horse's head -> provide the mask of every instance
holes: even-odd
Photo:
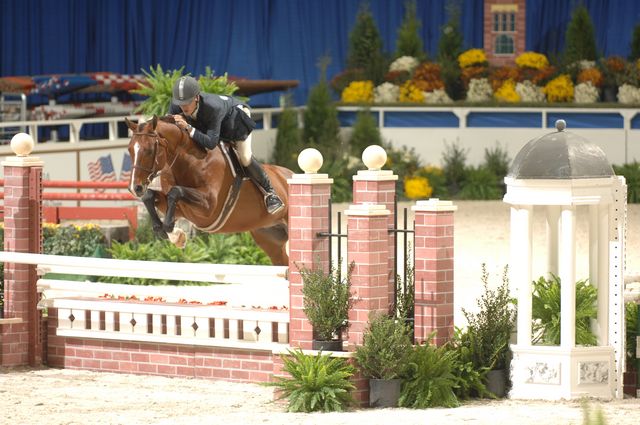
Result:
[[[132,159],[132,171],[128,188],[131,193],[140,198],[146,191],[151,182],[160,172],[166,164],[166,140],[159,135],[156,130],[158,120],[155,115],[152,120],[142,124],[135,124],[125,118],[125,121],[128,127],[132,132],[132,136],[128,148],[129,153]]]

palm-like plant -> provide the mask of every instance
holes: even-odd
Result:
[[[333,358],[320,352],[314,356],[305,354],[300,350],[295,350],[286,355],[282,355],[284,365],[283,370],[288,373],[291,377],[276,377],[274,382],[267,383],[266,385],[278,387],[279,391],[278,399],[288,398],[288,412],[307,412],[320,411],[324,412],[343,411],[354,402],[351,393],[355,386],[348,380],[355,372],[355,368],[342,358]]]
[[[561,303],[561,284],[559,276],[552,274],[550,280],[543,277],[534,282],[534,293],[532,303],[532,312],[534,337],[533,344],[540,343],[550,345],[560,345],[561,321],[560,313]],[[590,319],[596,317],[597,311],[596,301],[597,297],[597,291],[586,279],[576,282],[576,313],[575,322],[576,344],[588,346],[597,345],[597,339],[590,329]]]

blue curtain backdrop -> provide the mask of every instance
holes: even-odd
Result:
[[[297,79],[301,84],[294,92],[297,104],[303,104],[310,88],[319,80],[318,59],[325,54],[333,59],[327,70],[329,78],[343,70],[348,48],[348,40],[361,0],[79,0],[0,0],[0,21],[1,76],[107,71],[123,73],[137,73],[159,63],[167,70],[184,66],[187,72],[200,75],[208,65],[218,73],[255,79]],[[627,55],[634,26],[640,22],[640,0],[580,0],[589,10],[596,29],[598,47],[603,55]],[[551,54],[562,51],[566,28],[577,0],[527,0],[527,49]],[[420,32],[427,52],[435,57],[441,28],[447,22],[446,0],[417,0],[417,15],[421,22]],[[398,28],[404,16],[404,0],[368,0],[387,52],[394,52]],[[461,0],[461,24],[465,48],[482,47],[483,0]],[[252,105],[278,104],[278,94],[253,96]]]

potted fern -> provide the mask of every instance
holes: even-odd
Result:
[[[332,266],[328,274],[319,268],[313,269],[303,268],[299,270],[301,274],[303,283],[302,293],[303,297],[303,310],[313,328],[313,336],[312,348],[316,350],[343,351],[341,333],[348,325],[348,313],[355,300],[351,291],[351,275],[355,264],[351,263],[347,271],[346,277],[342,277],[340,265],[335,270]]]
[[[400,396],[401,380],[407,365],[412,346],[412,331],[402,318],[398,320],[381,313],[372,313],[369,323],[363,334],[363,344],[356,347],[355,357],[363,375],[369,379],[369,406],[374,407],[396,407]]]
[[[146,78],[145,83],[140,84],[138,89],[132,90],[133,93],[146,96],[146,98],[135,111],[146,116],[163,116],[168,113],[171,102],[173,83],[183,75],[184,67],[174,70],[166,71],[158,64],[155,68],[151,67],[150,71],[142,70]],[[223,76],[216,77],[208,66],[204,75],[200,75],[198,79],[203,92],[225,95],[232,95],[238,88],[235,83],[228,81],[226,72]]]
[[[273,382],[266,383],[266,385],[278,387],[278,399],[288,398],[288,412],[309,412],[320,411],[324,412],[343,411],[354,402],[350,391],[356,388],[349,380],[355,372],[355,368],[344,359],[332,357],[319,353],[315,355],[306,355],[300,349],[281,356],[284,363],[283,370],[288,373],[290,377],[275,377]]]

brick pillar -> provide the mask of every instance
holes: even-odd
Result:
[[[36,286],[37,277],[35,266],[10,263],[5,263],[4,274],[5,283],[4,304],[4,324],[0,325],[1,340],[0,365],[5,366],[30,365],[35,366],[42,363],[42,342],[40,338],[40,313],[37,309],[38,296]],[[22,156],[8,157],[3,163],[5,184],[4,189],[5,196],[4,201],[4,251],[41,253],[42,249],[41,229],[42,193],[42,184],[41,180],[43,163],[38,157]],[[12,149],[14,144],[12,139]]]
[[[395,209],[396,183],[399,177],[389,170],[360,170],[353,178],[353,204],[362,204],[366,203],[383,206],[390,212],[387,218],[387,229],[394,229],[395,225]],[[388,290],[390,302],[394,303],[395,286],[394,265],[396,260],[395,255],[396,233],[388,233]]]
[[[317,237],[318,232],[328,232],[329,203],[332,180],[325,174],[309,174],[296,174],[288,180],[289,188],[289,272],[290,306],[289,344],[293,347],[297,346],[303,349],[311,349],[313,330],[303,311],[302,280],[298,268],[306,267],[310,269],[321,268],[328,273],[330,268],[329,247],[330,240],[325,237]]]
[[[383,205],[359,204],[354,204],[345,213],[348,218],[348,258],[350,263],[354,261],[355,265],[351,278],[352,289],[357,299],[349,313],[348,341],[350,346],[362,344],[362,334],[368,322],[370,313],[374,311],[388,312],[390,303],[388,289],[388,252],[387,223],[389,212]]]
[[[437,199],[431,199],[427,201],[418,201],[412,209],[415,213],[415,322],[414,333],[416,342],[424,342],[433,331],[437,332],[433,341],[437,346],[444,343],[453,335],[454,325],[454,227],[453,213],[458,208],[450,201],[441,201]]]

